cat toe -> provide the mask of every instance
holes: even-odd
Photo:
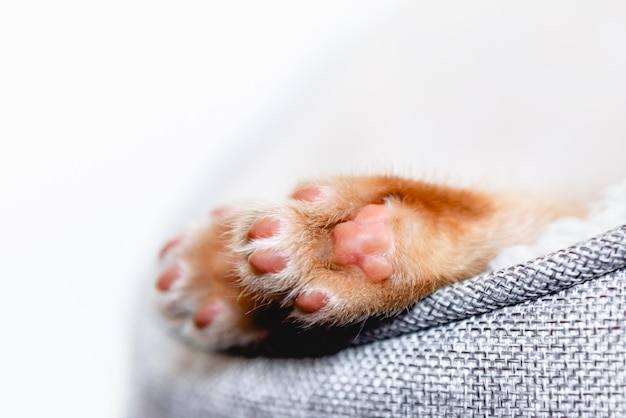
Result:
[[[165,292],[169,290],[175,282],[179,280],[183,275],[183,269],[181,265],[175,264],[176,265],[169,266],[164,270],[161,273],[157,279],[155,284],[157,289],[162,292]]]
[[[248,258],[248,262],[257,272],[265,274],[278,273],[285,269],[288,261],[287,257],[282,252],[271,249],[260,249],[253,252]]]
[[[295,300],[295,304],[296,308],[305,313],[312,313],[317,312],[325,308],[329,303],[331,298],[329,294],[325,291],[319,290],[308,290],[301,293],[297,296]]]
[[[291,196],[293,199],[306,202],[314,202],[320,199],[322,195],[322,191],[319,187],[315,186],[306,186],[296,190]]]

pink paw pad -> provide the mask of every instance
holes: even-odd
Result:
[[[257,220],[252,224],[248,231],[247,235],[249,239],[255,239],[268,238],[273,236],[279,231],[280,227],[280,221],[274,218],[270,217],[265,217]]]
[[[321,191],[318,187],[312,186],[308,186],[297,190],[290,196],[294,199],[309,202],[313,202],[321,197]]]
[[[276,273],[281,271],[287,266],[287,258],[281,253],[275,250],[267,249],[254,251],[248,258],[248,263],[255,269],[262,273]]]
[[[217,303],[213,302],[207,302],[201,305],[195,313],[193,317],[193,322],[196,328],[201,329],[208,327],[214,320],[220,312],[220,307]]]
[[[369,279],[375,282],[380,282],[389,278],[394,272],[393,266],[386,256],[392,247],[394,238],[391,223],[391,215],[388,207],[383,204],[371,204],[364,207],[353,220],[336,225],[333,232],[333,240],[334,244],[333,253],[334,261],[340,264],[348,264],[357,265],[366,275]]]
[[[174,283],[176,281],[182,276],[182,270],[180,266],[176,265],[169,267],[161,273],[159,277],[156,282],[156,288],[162,292],[168,291]]]
[[[284,269],[287,263],[287,258],[281,252],[270,249],[261,249],[253,252],[248,259],[248,263],[255,269],[262,273],[276,273]],[[272,237],[279,232],[281,225],[279,220],[271,217],[263,217],[254,222],[249,229],[247,234],[248,238],[252,240]]]
[[[316,290],[313,290],[304,292],[297,296],[295,303],[296,307],[302,311],[309,313],[317,312],[327,306],[329,299],[328,295],[322,291]]]

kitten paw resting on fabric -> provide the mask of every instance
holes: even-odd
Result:
[[[228,207],[215,210],[209,223],[189,229],[166,244],[160,255],[162,270],[156,282],[161,310],[188,340],[206,349],[217,350],[257,343],[285,321],[295,322],[304,328],[320,325],[348,325],[371,317],[396,314],[439,287],[481,273],[502,248],[531,241],[549,223],[557,217],[582,214],[578,208],[544,201],[522,194],[489,192],[477,189],[463,189],[392,176],[356,176],[329,178],[303,183],[284,201]]]

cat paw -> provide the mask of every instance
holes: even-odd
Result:
[[[250,210],[235,227],[232,248],[239,254],[238,271],[241,285],[262,303],[277,304],[290,312],[290,317],[306,325],[329,324],[345,324],[365,319],[373,315],[389,314],[405,308],[429,287],[414,286],[415,281],[402,263],[407,256],[407,246],[402,243],[406,233],[417,227],[415,212],[408,213],[402,202],[382,188],[371,184],[358,192],[360,186],[345,178],[318,184],[311,184],[298,188],[287,202]]]
[[[336,177],[302,185],[284,201],[267,204],[253,204],[234,210],[217,210],[210,224],[194,228],[166,244],[161,252],[162,270],[156,281],[162,311],[184,337],[202,347],[216,349],[247,345],[262,340],[289,318],[303,326],[351,324],[375,316],[391,315],[405,309],[436,288],[479,273],[502,246],[519,242],[523,238],[513,226],[522,223],[526,215],[507,199],[495,199],[486,194],[389,176]]]
[[[233,271],[236,254],[228,250],[227,245],[229,210],[213,211],[213,219],[208,224],[194,227],[165,244],[159,254],[161,269],[155,282],[155,286],[158,292],[157,303],[163,316],[167,318],[171,328],[183,338],[194,345],[204,349],[219,350],[237,346],[245,346],[263,339],[268,331],[258,323],[258,318],[254,315],[255,306],[254,301],[242,294]]]

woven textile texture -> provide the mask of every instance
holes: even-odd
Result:
[[[153,322],[154,313],[147,310],[139,325],[134,385],[136,392],[131,403],[130,416],[137,417],[452,417],[626,417],[626,225],[600,236],[530,262],[485,275],[441,289],[418,303],[407,313],[360,333],[346,348],[332,355],[300,359],[292,358],[245,357],[202,353],[186,346]]]

